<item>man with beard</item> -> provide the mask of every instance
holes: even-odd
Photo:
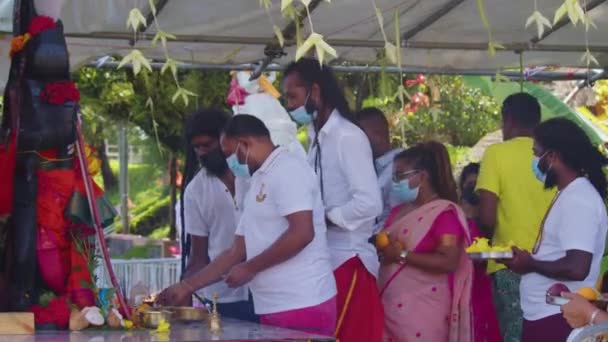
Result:
[[[538,182],[531,168],[533,161],[533,133],[541,119],[541,108],[536,98],[526,93],[511,94],[504,100],[502,108],[502,128],[504,142],[488,147],[483,157],[476,187],[479,194],[479,222],[483,233],[491,239],[494,245],[503,245],[511,243],[522,250],[532,250],[542,220],[553,198],[555,191],[545,190],[542,183]],[[521,276],[496,263],[489,262],[487,269],[493,280],[494,300],[501,331],[505,342],[520,341],[523,321],[520,303],[520,284]]]
[[[185,271],[184,277],[191,275],[202,269],[212,261],[223,251],[232,245],[237,224],[236,219],[236,205],[234,200],[235,184],[235,177],[228,167],[226,159],[221,150],[220,143],[220,135],[229,118],[228,114],[218,110],[207,110],[194,113],[188,120],[186,128],[186,135],[189,143],[199,161],[202,168],[187,185],[184,196],[184,220],[186,231],[191,237],[191,245],[188,265]],[[218,294],[219,299],[218,310],[222,316],[251,321],[257,321],[253,309],[253,304],[248,295],[248,287],[229,288],[223,281],[201,289],[198,293],[208,300],[213,298],[214,293]]]

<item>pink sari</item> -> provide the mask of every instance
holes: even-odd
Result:
[[[398,342],[416,340],[438,342],[444,341],[455,342],[468,342],[473,341],[471,314],[471,297],[473,266],[463,249],[457,271],[452,274],[432,274],[407,265],[394,264],[381,266],[379,276],[379,284],[385,312],[385,327],[384,340]],[[455,211],[464,230],[462,234],[465,245],[470,244],[470,237],[465,216],[460,208],[454,203],[444,200],[436,200],[425,205],[392,222],[384,229],[410,250],[415,250],[430,230],[436,218],[447,209]]]

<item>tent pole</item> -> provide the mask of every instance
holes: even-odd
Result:
[[[331,68],[337,72],[354,72],[377,73],[381,72],[392,73],[434,74],[453,75],[463,75],[494,76],[498,72],[514,81],[520,79],[520,71],[516,69],[509,70],[499,69],[459,69],[439,68],[417,67],[403,67],[402,69],[392,66],[372,66],[350,65],[335,65]],[[237,71],[246,70],[254,70],[257,66],[254,64],[221,64],[189,63],[181,63],[178,68],[184,69]],[[579,72],[577,73],[561,72],[541,71],[527,78],[530,81],[576,80],[587,80],[587,74]],[[102,68],[117,68],[119,62],[108,61],[100,64],[94,62],[86,65],[86,66]],[[266,70],[271,71],[282,71],[286,67],[274,64],[276,65],[269,65]],[[164,63],[160,62],[152,62],[150,66],[154,69],[161,69]],[[608,78],[608,74],[603,74],[601,79]],[[131,64],[124,67],[131,67]]]
[[[608,46],[604,45],[589,45],[588,47],[583,44],[578,45],[545,44],[537,45],[527,42],[514,42],[501,44],[506,48],[500,52],[511,51],[539,51],[562,52],[576,52],[584,53],[587,49],[599,53],[608,53]],[[221,44],[250,45],[267,45],[273,43],[276,38],[259,37],[217,36],[195,35],[180,35],[171,42],[184,43],[198,43]],[[487,51],[487,42],[482,42],[478,43],[458,42],[416,41],[402,41],[402,48],[429,50],[452,50]],[[385,44],[384,40],[336,39],[327,38],[326,42],[335,47],[381,48],[384,48]],[[132,35],[125,32],[93,32],[91,33],[66,33],[65,36],[69,38],[124,40],[128,41]],[[141,40],[152,40],[155,36],[149,33],[142,33],[137,37]],[[285,39],[285,46],[292,46],[296,44],[295,40],[291,39]]]
[[[417,34],[429,27],[447,14],[459,5],[465,1],[463,0],[451,0],[439,8],[437,10],[427,17],[414,27],[406,32],[402,36],[402,40],[406,41],[412,38]]]

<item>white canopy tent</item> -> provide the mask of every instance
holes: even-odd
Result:
[[[574,26],[566,16],[551,29],[547,29],[541,40],[536,37],[536,27],[525,28],[525,22],[534,10],[534,2],[530,0],[483,0],[494,40],[505,46],[506,50],[499,50],[494,58],[487,54],[488,34],[480,18],[476,0],[376,0],[376,5],[383,11],[385,28],[390,40],[394,40],[393,10],[398,9],[402,38],[402,54],[404,66],[412,70],[443,73],[494,74],[498,69],[518,67],[522,61],[525,67],[544,66],[584,67],[581,57],[586,50],[584,28],[581,24]],[[168,44],[171,56],[183,62],[210,67],[255,63],[265,58],[265,48],[277,45],[270,16],[274,24],[283,29],[286,37],[285,56],[273,61],[283,65],[295,58],[295,44],[289,21],[280,15],[280,0],[274,0],[268,14],[260,5],[258,0],[157,0],[158,21],[163,30],[176,35],[178,39]],[[148,58],[162,60],[164,56],[162,49],[149,46],[155,29],[152,24],[136,36],[125,25],[130,10],[137,6],[144,15],[151,13],[147,0],[64,0],[61,15],[65,27],[73,69],[104,56],[126,54],[134,47],[142,50]],[[362,66],[377,64],[377,54],[384,44],[371,0],[312,0],[310,7],[312,21],[316,32],[323,34],[328,42],[338,50],[339,60]],[[597,26],[588,32],[589,48],[602,67],[608,66],[608,2],[604,0],[580,0]],[[12,0],[0,0],[0,31],[7,33],[3,38],[0,62],[0,83],[4,83],[9,63],[7,55],[12,27]],[[563,0],[537,0],[538,7],[545,16],[551,19]],[[303,20],[302,34],[305,39],[309,32],[308,20]],[[572,78],[572,73],[562,73],[561,78]]]

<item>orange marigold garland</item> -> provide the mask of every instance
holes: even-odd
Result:
[[[28,33],[23,34],[25,35],[20,35],[13,38],[12,39],[10,43],[9,57],[11,58],[17,53],[23,50],[27,42],[31,39],[31,35]]]
[[[56,26],[55,20],[53,18],[45,16],[38,16],[33,18],[28,28],[28,32],[24,34],[12,38],[9,53],[9,57],[12,58],[17,53],[23,50],[28,41],[33,37],[46,30],[54,29]]]

